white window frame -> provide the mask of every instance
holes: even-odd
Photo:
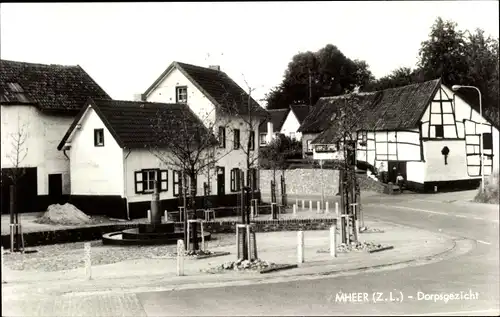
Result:
[[[180,87],[176,87],[176,102],[179,103],[187,103],[187,87],[185,86],[178,86]]]

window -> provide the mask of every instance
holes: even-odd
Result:
[[[255,190],[257,190],[257,169],[255,168],[250,168],[247,177],[248,177],[247,181],[247,185]]]
[[[180,171],[172,171],[173,173],[173,195],[175,196],[179,196],[179,193],[181,193],[181,175]]]
[[[482,134],[483,138],[483,149],[486,150],[493,150],[493,146],[492,133],[484,133]]]
[[[104,129],[94,129],[94,144],[96,147],[100,147],[104,146]]]
[[[249,134],[249,150],[254,150],[255,148],[255,133],[254,131],[250,131]]]
[[[307,148],[307,152],[312,152],[313,150],[311,142],[311,140],[307,140],[306,143]]]
[[[238,129],[234,129],[234,149],[239,149],[240,147],[240,130]]]
[[[219,127],[219,144],[221,148],[225,148],[226,147],[225,142],[226,135],[226,131],[225,127],[221,127],[223,126]]]
[[[266,145],[266,138],[267,134],[265,133],[261,133],[260,136],[260,145]]]
[[[176,103],[187,103],[187,87],[185,86],[179,86],[181,87],[176,87]]]
[[[435,128],[435,134],[436,138],[443,138],[444,136],[444,130],[443,125],[436,125]]]
[[[160,175],[159,184],[159,190],[160,192],[168,190],[168,170],[150,169],[135,171],[135,193],[153,193],[156,181],[158,173]]]
[[[235,169],[231,169],[230,176],[231,188],[231,192],[236,192],[240,191],[240,183],[241,171],[237,168],[233,168]]]

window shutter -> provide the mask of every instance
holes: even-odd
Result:
[[[235,190],[235,171],[233,168],[230,172],[230,183],[231,191],[234,192]]]
[[[241,179],[240,181],[241,174],[239,169],[237,169],[235,170],[236,176],[236,189],[234,190],[239,191],[240,189],[240,183]]]
[[[168,170],[160,170],[160,191],[168,191]]]
[[[135,193],[142,193],[144,192],[143,187],[143,175],[142,171],[139,171],[135,172]]]

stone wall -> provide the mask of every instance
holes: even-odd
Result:
[[[337,170],[327,169],[306,169],[289,169],[284,171],[287,195],[291,196],[296,195],[321,195],[322,181],[323,179],[324,189],[324,193],[337,194],[339,186],[338,183],[339,172]],[[260,189],[263,196],[271,196],[271,187],[270,183],[273,178],[273,170],[260,170]],[[283,173],[282,171],[276,171],[277,196],[281,194],[280,178]]]

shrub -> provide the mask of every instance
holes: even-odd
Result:
[[[481,186],[478,190],[478,192],[474,200],[477,202],[495,204],[499,204],[499,170],[495,170],[489,177],[485,179],[484,192],[481,190]]]

